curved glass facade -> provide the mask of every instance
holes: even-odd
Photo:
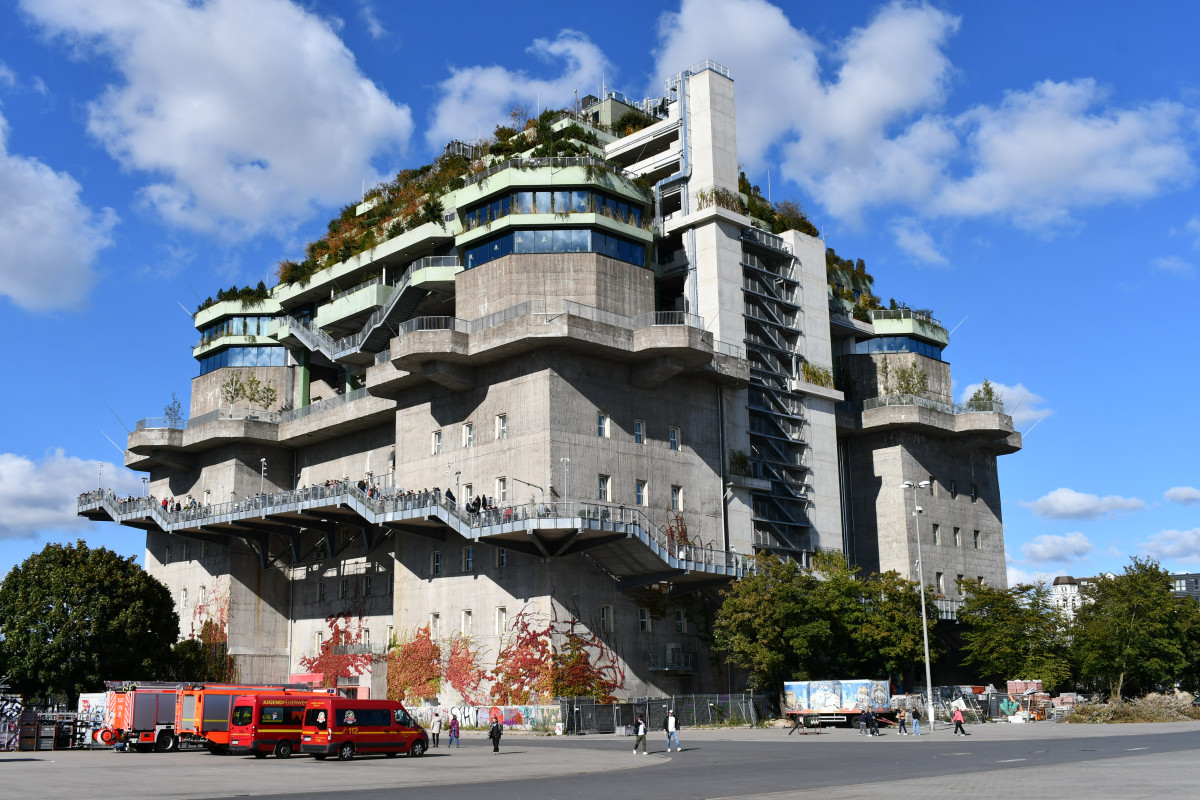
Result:
[[[469,269],[510,254],[535,253],[571,253],[594,252],[639,266],[645,267],[645,247],[643,243],[589,229],[561,229],[539,228],[512,231],[465,249],[464,269]]]
[[[235,346],[223,349],[200,359],[200,375],[225,367],[253,367],[286,366],[286,355],[285,348],[281,346]]]
[[[882,336],[855,343],[855,354],[906,352],[919,354],[942,361],[942,347],[909,336]]]
[[[519,191],[492,198],[489,202],[470,207],[464,215],[464,228],[469,231],[512,214],[551,214],[592,213],[604,215],[612,219],[638,227],[642,226],[644,208],[640,205],[606,193],[587,189],[561,189],[540,191]]]

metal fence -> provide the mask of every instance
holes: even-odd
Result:
[[[565,734],[609,734],[632,735],[639,715],[643,717],[650,731],[661,730],[669,712],[674,711],[678,726],[682,728],[704,726],[743,725],[752,726],[763,720],[779,716],[778,696],[746,692],[729,694],[690,694],[640,698],[623,702],[601,703],[592,698],[559,698]]]

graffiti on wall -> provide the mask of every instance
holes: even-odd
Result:
[[[428,726],[436,712],[446,725],[451,718],[456,717],[462,726],[469,728],[487,728],[491,719],[498,717],[504,727],[522,730],[553,730],[556,724],[562,722],[561,707],[557,704],[551,705],[468,705],[422,706],[409,709],[423,725]]]
[[[18,750],[20,716],[23,710],[23,705],[21,697],[12,695],[0,695],[0,751]]]

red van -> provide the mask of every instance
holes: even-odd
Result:
[[[234,754],[252,753],[256,758],[264,758],[273,752],[277,758],[289,758],[299,747],[306,704],[311,695],[281,695],[255,694],[238,696],[234,701],[230,721],[228,751]]]
[[[330,696],[311,699],[306,703],[301,739],[301,752],[312,755],[320,761],[335,753],[340,760],[349,760],[357,754],[382,754],[392,758],[399,753],[407,753],[411,756],[422,756],[428,748],[428,737],[426,732],[410,715],[400,702],[388,700],[362,700]]]

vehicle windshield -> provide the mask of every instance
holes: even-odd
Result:
[[[327,730],[328,714],[326,708],[309,708],[306,713],[304,721],[305,726],[310,727],[314,727],[320,730]]]
[[[238,705],[234,707],[231,717],[231,724],[237,726],[246,726],[252,724],[253,718],[253,710],[251,706]]]

